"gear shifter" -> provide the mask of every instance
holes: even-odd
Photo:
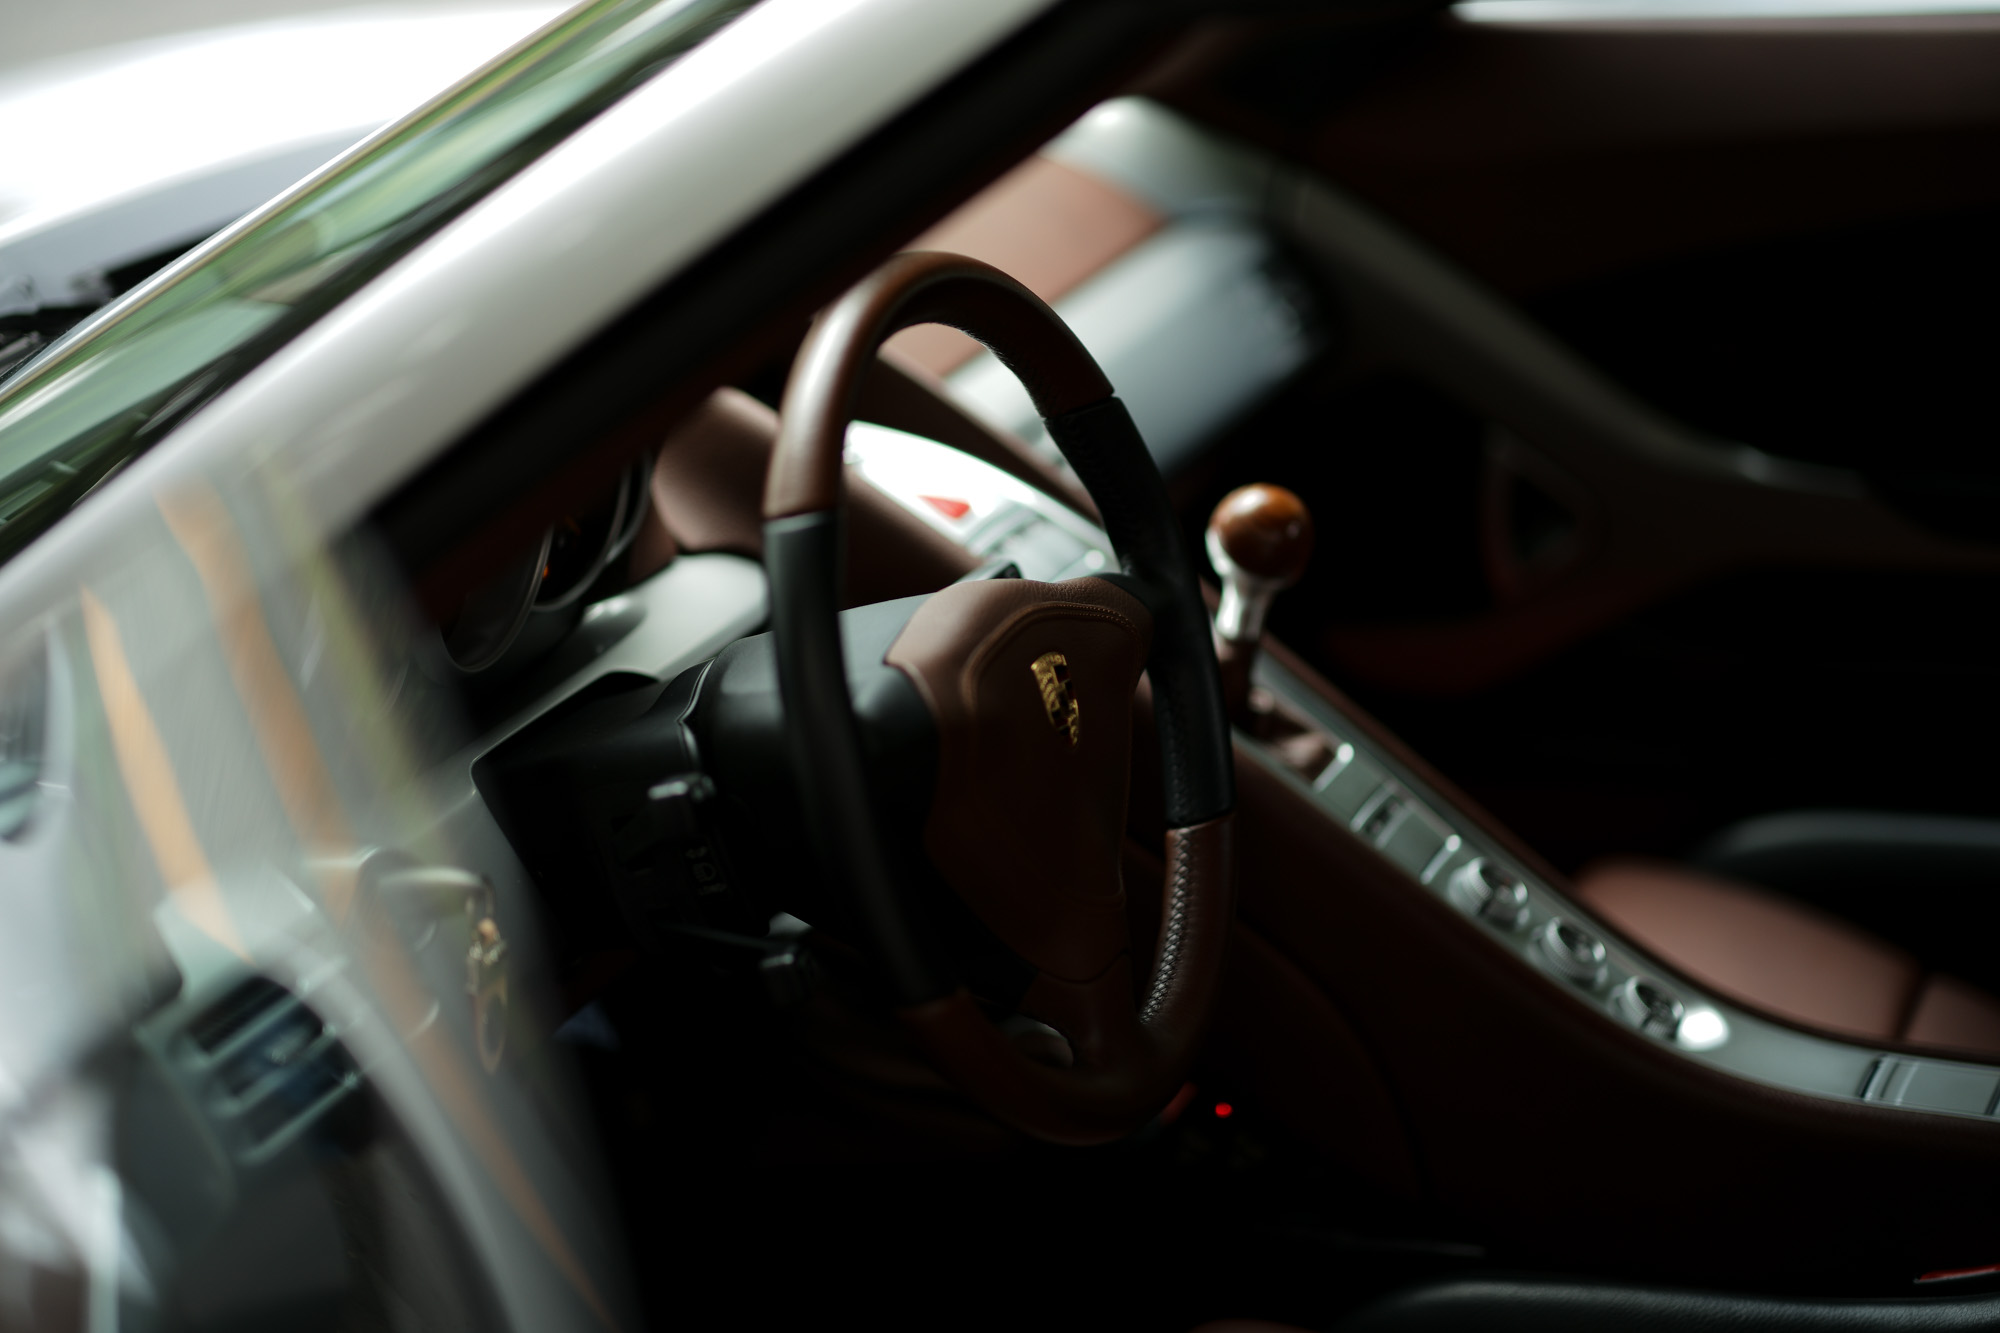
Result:
[[[1221,582],[1221,596],[1215,619],[1215,635],[1225,698],[1231,717],[1240,725],[1254,729],[1256,721],[1250,702],[1251,675],[1269,609],[1277,594],[1296,583],[1306,568],[1313,547],[1313,523],[1305,504],[1293,492],[1273,485],[1254,483],[1231,492],[1215,507],[1207,529],[1206,550]]]

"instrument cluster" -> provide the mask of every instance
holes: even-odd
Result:
[[[601,584],[600,597],[616,590],[618,559],[630,549],[643,523],[649,496],[650,458],[642,458],[622,474],[615,489],[593,505],[565,514],[464,598],[455,614],[438,627],[445,656],[457,673],[502,677],[542,657],[573,630]]]

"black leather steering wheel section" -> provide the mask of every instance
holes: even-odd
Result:
[[[1162,480],[1135,426],[1089,353],[1048,306],[1004,273],[957,255],[913,253],[896,256],[819,316],[794,362],[766,484],[764,538],[775,653],[794,778],[824,870],[842,883],[900,1003],[899,1015],[935,1064],[989,1110],[1032,1134],[1070,1143],[1099,1142],[1136,1128],[1180,1086],[1214,998],[1233,905],[1233,749],[1196,573]],[[938,727],[938,781],[922,844],[953,894],[1035,974],[1015,1012],[1052,1026],[1068,1040],[1068,1061],[1033,1059],[999,1030],[929,940],[871,793],[841,648],[842,453],[860,378],[883,341],[904,327],[931,321],[956,327],[986,344],[1020,378],[1101,511],[1122,573],[1061,583],[961,583],[932,596],[913,616],[884,659],[908,675]],[[1168,827],[1159,937],[1135,958],[1122,875],[1132,705],[1142,670],[1151,676]]]
[[[1755,1330],[1759,1333],[1962,1333],[2000,1327],[2000,1295],[1936,1298],[1842,1300],[1772,1297],[1538,1279],[1466,1278],[1423,1286],[1390,1297],[1340,1322],[1337,1333],[1720,1333],[1724,1330]]]
[[[937,998],[952,992],[957,980],[918,926],[922,914],[906,897],[912,887],[894,871],[863,761],[863,735],[851,705],[839,621],[845,542],[840,508],[766,520],[764,565],[771,590],[771,620],[792,773],[808,832],[824,866],[834,872],[897,996],[909,1004]]]
[[[1160,527],[1155,515],[1173,512],[1165,484],[1124,404],[1114,397],[1045,419],[1047,430],[1095,502],[1127,579],[1124,584],[1153,614],[1156,649],[1148,664],[1162,756],[1166,818],[1170,827],[1194,825],[1228,812],[1234,805],[1234,771],[1231,765],[1214,763],[1211,756],[1230,747],[1229,723],[1215,672],[1209,619],[1178,527]]]

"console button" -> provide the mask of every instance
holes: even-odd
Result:
[[[1447,898],[1461,910],[1503,929],[1514,930],[1526,923],[1528,911],[1526,887],[1521,881],[1482,858],[1476,858],[1457,869],[1447,883]]]
[[[1354,831],[1365,841],[1378,848],[1385,846],[1410,813],[1410,806],[1395,792],[1394,788],[1385,784],[1353,820]]]
[[[1344,822],[1351,821],[1380,789],[1387,774],[1367,756],[1350,745],[1343,745],[1336,753],[1336,760],[1315,780],[1314,785],[1324,806]]]
[[[1410,803],[1405,819],[1379,844],[1385,858],[1418,877],[1435,860],[1445,843],[1447,836],[1433,821],[1423,807]]]
[[[1886,1057],[1877,1063],[1861,1093],[1865,1100],[1916,1109],[1983,1115],[1993,1114],[1995,1100],[2000,1098],[2000,1072],[1987,1068],[1932,1061]]]
[[[1615,1004],[1620,1015],[1643,1033],[1671,1041],[1678,1033],[1685,1010],[1681,1001],[1658,982],[1634,976],[1619,988],[1615,996]]]
[[[1606,953],[1603,943],[1587,929],[1561,918],[1554,918],[1535,937],[1534,948],[1541,961],[1560,976],[1578,986],[1594,988],[1603,982],[1606,969]]]

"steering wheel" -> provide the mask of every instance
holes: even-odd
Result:
[[[1089,352],[1048,305],[1001,271],[957,255],[915,252],[896,256],[820,314],[793,365],[766,483],[764,525],[776,657],[793,774],[821,863],[845,883],[863,928],[895,988],[899,1016],[933,1064],[997,1117],[1036,1137],[1081,1145],[1127,1134],[1162,1107],[1184,1078],[1216,992],[1233,904],[1232,750],[1207,615],[1163,482],[1133,422]],[[1053,438],[1098,506],[1123,572],[1050,584],[1010,578],[955,584],[929,597],[904,626],[884,659],[912,680],[938,732],[937,775],[922,839],[951,890],[1035,972],[1018,1011],[1062,1032],[1073,1053],[1068,1066],[1034,1060],[987,1017],[925,933],[897,881],[864,775],[863,738],[851,702],[840,631],[843,447],[860,378],[887,337],[922,322],[952,325],[984,343],[1022,380]],[[1133,703],[1142,669],[1149,677],[1161,751],[1167,825],[1161,925],[1152,956],[1134,968],[1121,870]]]

